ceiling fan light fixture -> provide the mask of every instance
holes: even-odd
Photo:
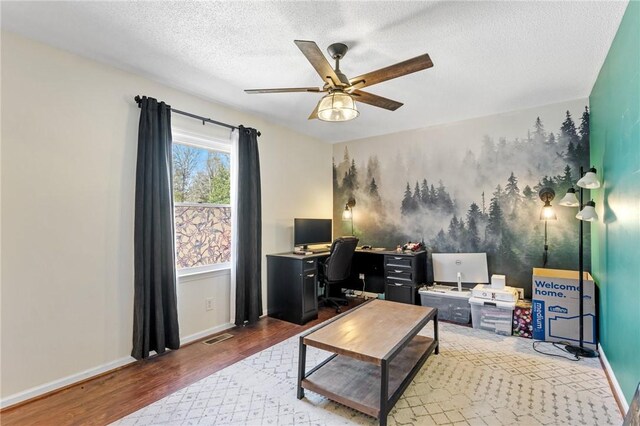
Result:
[[[319,102],[317,109],[317,115],[320,120],[324,121],[335,122],[348,121],[356,118],[359,114],[354,100],[349,94],[335,90],[323,97]]]

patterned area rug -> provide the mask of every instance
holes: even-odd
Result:
[[[387,419],[390,425],[621,425],[622,419],[598,359],[584,359],[577,362],[539,354],[532,350],[532,340],[516,337],[505,337],[481,330],[440,323],[441,354],[431,356],[397,403]],[[296,400],[298,338],[294,337],[239,362],[166,397],[118,421],[117,425],[314,425],[377,425],[375,419],[338,404],[307,390],[304,399]],[[307,353],[307,369],[326,358],[329,353],[309,347]],[[424,334],[430,334],[432,327],[428,324]],[[551,345],[544,345],[545,352],[551,350]]]

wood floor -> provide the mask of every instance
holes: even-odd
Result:
[[[213,345],[205,345],[200,340],[158,357],[135,363],[29,402],[5,409],[0,414],[0,422],[3,426],[14,425],[103,425],[119,419],[209,375],[336,315],[334,308],[319,308],[319,319],[302,326],[267,317],[260,319],[257,324],[245,327],[238,327],[225,331],[235,337]],[[352,301],[350,307],[355,306],[359,301]]]

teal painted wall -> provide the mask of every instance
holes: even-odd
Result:
[[[591,195],[596,203],[599,221],[592,223],[592,271],[600,289],[600,342],[628,403],[640,379],[640,2],[631,0],[590,96],[591,118],[591,160],[605,185],[600,189],[591,191]]]

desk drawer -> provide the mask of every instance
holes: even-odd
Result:
[[[303,267],[303,271],[312,271],[316,272],[317,270],[317,259],[304,259],[306,260],[302,260]]]
[[[391,301],[410,304],[415,304],[415,296],[417,293],[416,287],[410,283],[399,282],[391,280],[387,280],[386,284],[385,293],[385,299]]]
[[[388,277],[385,281],[386,286],[395,286],[397,287],[402,286],[406,286],[417,287],[416,284],[411,281],[398,279]]]
[[[409,269],[413,268],[413,258],[406,256],[398,256],[386,255],[385,258],[385,269],[390,269],[409,268]]]
[[[386,267],[386,276],[387,280],[392,280],[413,282],[413,271],[410,269],[396,268],[392,268]]]

